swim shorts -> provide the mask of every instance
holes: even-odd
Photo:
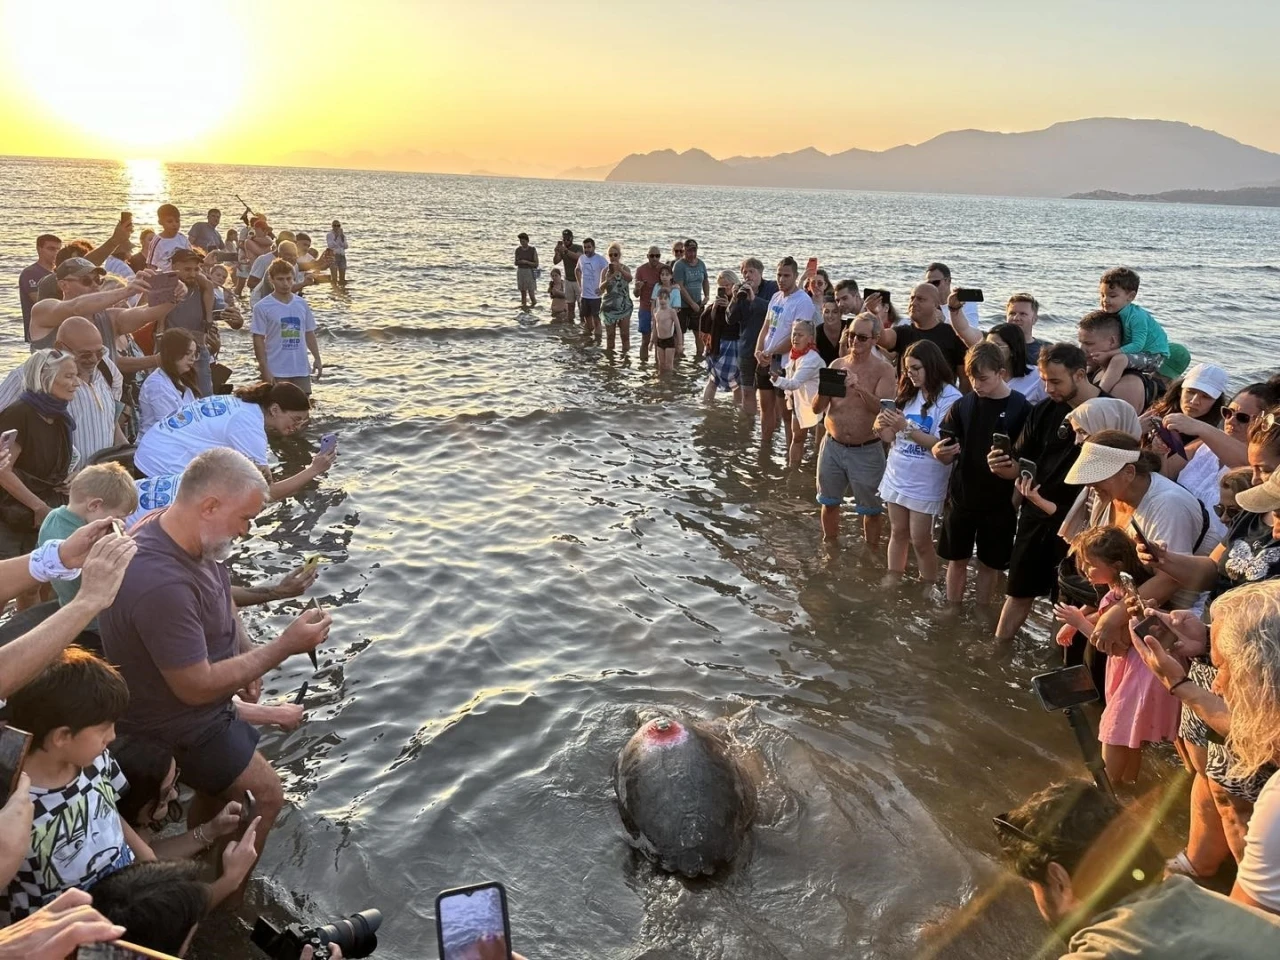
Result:
[[[517,276],[518,292],[525,293],[536,294],[536,282],[534,269],[526,267],[517,267]]]
[[[1010,502],[1007,509],[996,509],[979,512],[955,506],[950,501],[944,507],[941,530],[937,544],[937,556],[948,561],[966,561],[974,555],[975,544],[978,560],[992,570],[1006,570],[1010,563],[1017,523],[1017,515]]]
[[[181,769],[181,781],[199,792],[212,796],[222,795],[248,767],[254,755],[260,734],[257,728],[238,718],[231,707],[197,742],[185,746],[173,745],[174,757]]]
[[[666,349],[676,349],[677,344],[675,335],[670,337],[660,338],[656,338],[655,343],[655,348]]]
[[[847,491],[851,490],[856,504],[855,513],[859,515],[880,515],[885,511],[878,489],[887,463],[883,444],[877,437],[863,444],[849,445],[841,443],[828,434],[823,441],[819,454],[816,473],[818,490],[817,501],[824,506],[840,507]]]
[[[570,305],[575,305],[580,298],[580,288],[578,283],[573,280],[566,279],[564,282],[564,295],[566,302]]]
[[[1021,520],[1017,527],[1008,566],[1009,572],[1007,591],[1008,596],[1024,600],[1044,596],[1057,599],[1058,566],[1068,553],[1068,544],[1056,533],[1061,523],[1053,517],[1046,520]]]
[[[701,305],[682,305],[678,312],[678,316],[682,331],[687,333],[692,329],[696,329],[701,315],[702,309]]]
[[[581,301],[581,315],[584,319],[592,317],[600,318],[602,298],[583,298]]]
[[[638,331],[642,334],[647,334],[651,333],[652,327],[652,311],[640,307],[638,314]]]

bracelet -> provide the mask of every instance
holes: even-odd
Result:
[[[1169,687],[1169,692],[1172,693],[1180,686],[1191,681],[1190,675],[1187,675]]]
[[[203,847],[207,847],[213,842],[203,835],[203,824],[194,829],[193,834],[194,839]]]

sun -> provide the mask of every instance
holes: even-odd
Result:
[[[163,155],[169,149],[198,146],[226,119],[242,94],[244,62],[235,37],[236,23],[210,14],[211,8],[193,3],[156,4],[153,0],[115,0],[106,6],[97,0],[60,0],[54,13],[45,1],[8,3],[9,52],[17,76],[35,98],[44,103],[55,118],[96,141],[112,145],[127,157]]]

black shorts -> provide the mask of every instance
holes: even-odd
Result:
[[[662,349],[676,349],[677,345],[676,337],[674,336],[668,337],[656,338],[654,342],[655,348]]]
[[[1013,598],[1028,599],[1045,596],[1056,599],[1059,566],[1068,553],[1068,544],[1056,533],[1061,523],[1056,517],[1046,519],[1020,520],[1014,540],[1009,566],[1007,594]]]
[[[774,385],[771,379],[771,365],[761,365],[757,364],[755,370],[755,386],[758,391],[768,391],[777,389]]]
[[[752,339],[750,348],[742,349],[739,354],[740,382],[744,389],[757,390],[757,363],[754,351],[755,340]]]
[[[678,316],[682,331],[687,332],[697,327],[701,314],[702,310],[701,306],[682,305],[678,312]]]
[[[581,309],[580,313],[582,318],[600,318],[602,298],[597,298],[593,299],[583,298],[580,302]]]
[[[990,569],[1005,570],[1009,566],[1017,523],[1017,515],[1010,504],[1008,509],[978,511],[954,507],[949,500],[944,506],[941,529],[937,545],[937,553],[940,558],[949,561],[966,561],[974,555],[975,543],[978,560]]]
[[[211,796],[221,796],[247,768],[253,758],[260,735],[257,728],[238,718],[232,708],[203,736],[195,743],[185,747],[174,745],[174,757],[181,770],[181,780],[196,791]]]

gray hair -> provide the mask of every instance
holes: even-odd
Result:
[[[269,497],[269,487],[260,468],[240,452],[226,447],[217,447],[202,452],[193,459],[184,470],[177,496],[178,501],[195,502],[211,494],[235,496],[259,491],[265,499]]]
[[[59,371],[61,364],[69,360],[74,362],[74,357],[71,353],[53,348],[36,350],[22,366],[23,389],[36,393],[49,393]]]
[[[808,334],[812,339],[815,335],[816,327],[813,322],[806,320],[796,320],[792,326],[792,331],[797,329]]]

